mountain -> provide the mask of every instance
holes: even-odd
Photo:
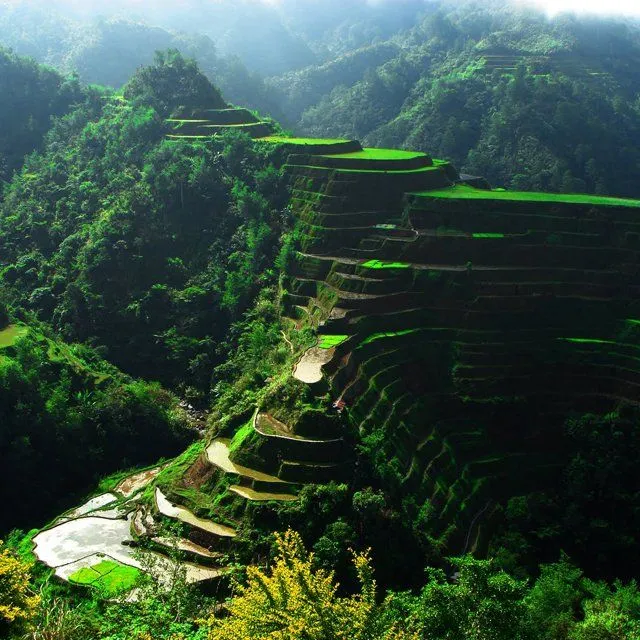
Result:
[[[298,71],[268,82],[285,96],[287,124],[307,135],[356,137],[371,145],[417,149],[447,158],[464,172],[484,176],[494,185],[515,188],[639,195],[635,178],[639,130],[637,61],[640,51],[640,31],[636,22],[617,20],[594,20],[563,15],[551,20],[532,10],[473,3],[443,3],[412,28],[395,33],[388,41],[337,58],[321,66]]]
[[[208,36],[193,32],[183,33],[175,31],[177,23],[169,21],[168,29],[134,20],[129,17],[81,17],[44,9],[26,4],[16,6],[0,5],[0,43],[23,56],[29,56],[41,63],[52,66],[64,75],[75,74],[83,83],[103,85],[118,88],[125,84],[139,67],[151,64],[157,50],[178,49],[186,55],[196,58],[207,76],[223,89],[229,100],[279,116],[279,103],[265,87],[262,79],[256,72],[250,72],[237,55],[221,55],[218,47]]]

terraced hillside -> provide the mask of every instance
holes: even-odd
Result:
[[[249,109],[228,107],[219,109],[184,109],[174,114],[166,121],[172,128],[172,133],[167,136],[171,139],[202,139],[227,130],[241,131],[248,134],[253,138],[262,138],[270,135],[272,127],[268,122],[260,121]]]
[[[343,410],[378,469],[384,469],[388,486],[430,502],[433,526],[450,548],[459,551],[480,548],[495,501],[534,488],[541,478],[551,479],[563,453],[555,435],[572,411],[605,413],[621,403],[638,402],[637,301],[638,201],[589,196],[512,192],[476,188],[477,180],[462,180],[452,166],[422,154],[374,149],[338,154],[291,154],[287,166],[292,179],[292,206],[298,219],[300,243],[294,267],[288,272],[286,303],[292,317],[315,328],[320,339],[299,360],[293,376],[313,389],[319,404]]]
[[[363,148],[357,141],[300,139],[261,135],[258,144],[278,145],[287,161],[297,241],[293,260],[284,276],[283,304],[291,332],[312,329],[314,340],[250,414],[236,416],[212,441],[198,443],[155,475],[133,501],[121,499],[126,541],[146,539],[160,553],[170,544],[161,533],[163,521],[182,522],[183,534],[177,544],[189,557],[214,569],[193,579],[217,577],[248,516],[261,506],[295,502],[303,485],[353,480],[357,455],[368,457],[392,496],[412,495],[428,509],[430,530],[450,552],[483,551],[497,502],[552,478],[564,454],[557,433],[572,411],[605,413],[624,403],[637,404],[640,379],[638,265],[640,242],[640,201],[590,196],[513,192],[478,187],[484,181],[460,176],[453,165],[418,152]],[[230,113],[226,123],[203,124],[204,109],[175,124],[187,138],[215,134],[217,127],[246,125]],[[269,526],[277,526],[277,509],[266,516]]]

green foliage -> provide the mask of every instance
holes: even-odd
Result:
[[[425,638],[434,637],[455,639],[472,638],[491,640],[513,640],[518,637],[524,614],[523,596],[525,592],[525,584],[496,569],[489,561],[479,561],[468,557],[457,559],[452,562],[456,572],[454,581],[449,580],[442,570],[429,571],[427,584],[409,606],[410,624],[416,627]]]
[[[485,176],[491,183],[521,190],[610,193],[633,197],[639,195],[634,176],[640,132],[640,117],[635,92],[639,75],[624,62],[636,56],[640,48],[637,31],[614,20],[547,20],[535,11],[469,2],[452,4],[441,3],[386,40],[378,40],[375,46],[352,51],[342,57],[334,55],[328,63],[269,79],[269,84],[285,94],[287,118],[302,132],[310,135],[356,137],[373,146],[417,149],[448,158],[466,173]],[[342,48],[350,40],[343,33]]]
[[[171,49],[166,52],[157,52],[153,65],[142,67],[124,87],[123,96],[134,103],[153,107],[162,117],[167,117],[177,108],[189,109],[206,107],[214,109],[225,108],[226,104],[218,91],[199,70],[195,61],[186,59],[175,49]]]
[[[221,362],[218,347],[233,321],[247,309],[259,289],[275,276],[269,269],[280,251],[279,236],[286,219],[281,213],[287,201],[283,173],[272,165],[267,150],[258,151],[247,136],[233,133],[205,143],[163,141],[164,125],[156,108],[164,111],[180,104],[215,105],[217,92],[196,68],[195,64],[170,51],[154,67],[140,70],[125,92],[131,100],[92,93],[84,104],[54,125],[43,153],[31,156],[24,171],[14,179],[0,208],[0,282],[9,288],[13,301],[36,312],[70,340],[94,342],[122,369],[176,386],[191,399],[201,401],[209,387],[212,368]],[[159,104],[156,95],[162,95],[170,102]],[[173,94],[164,94],[168,82]]]
[[[47,519],[71,505],[71,500],[101,475],[116,468],[153,462],[160,457],[173,454],[186,440],[174,411],[177,400],[157,385],[129,379],[104,363],[87,346],[77,352],[72,360],[51,357],[51,342],[34,330],[21,338],[0,357],[0,442],[4,461],[0,471],[0,496],[6,507],[0,519],[0,530]],[[101,376],[102,382],[96,385],[95,367],[110,372],[109,377]]]
[[[532,571],[538,561],[552,561],[558,549],[563,549],[582,566],[598,577],[631,579],[636,577],[635,565],[637,558],[634,532],[639,525],[633,505],[635,501],[634,479],[635,467],[633,461],[638,453],[638,419],[636,410],[628,407],[621,411],[602,416],[587,414],[568,420],[565,429],[569,453],[557,489],[552,493],[539,491],[511,499],[505,512],[506,521],[503,533],[497,536],[492,545],[496,553],[501,554],[506,550],[514,555],[508,564],[529,565]]]
[[[22,58],[0,47],[0,138],[0,186],[11,177],[12,172],[20,167],[25,155],[40,147],[44,136],[52,124],[52,118],[62,116],[70,110],[72,104],[82,99],[82,91],[77,80],[73,78],[65,79],[52,69],[39,66],[30,59]]]

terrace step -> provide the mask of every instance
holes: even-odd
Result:
[[[294,501],[298,499],[297,495],[282,493],[274,493],[256,490],[251,488],[235,485],[230,485],[229,491],[250,501],[262,502],[269,501],[280,501],[284,502],[289,501]]]
[[[342,481],[348,475],[349,467],[346,463],[319,463],[311,461],[299,461],[283,460],[280,466],[279,475],[284,478],[292,482],[312,484],[322,484],[334,481]]]
[[[196,528],[218,537],[225,538],[232,538],[237,535],[236,530],[228,526],[219,524],[212,521],[200,518],[184,507],[175,505],[169,501],[160,489],[156,486],[155,493],[155,502],[158,512],[169,518],[177,520]]]
[[[229,447],[231,440],[224,438],[217,438],[206,448],[206,456],[209,463],[224,471],[225,473],[236,474],[247,480],[254,489],[267,488],[271,489],[273,485],[279,485],[285,483],[279,477],[236,464],[230,460],[229,453]]]

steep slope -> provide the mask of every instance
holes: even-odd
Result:
[[[218,425],[213,439],[194,447],[159,474],[142,505],[142,519],[151,530],[167,518],[182,522],[185,542],[214,554],[229,553],[249,562],[259,543],[245,538],[294,518],[316,519],[313,508],[333,510],[341,491],[362,489],[375,478],[393,504],[400,504],[413,529],[406,551],[421,538],[421,552],[485,553],[503,503],[511,497],[555,485],[568,455],[561,428],[570,414],[623,412],[637,406],[638,369],[634,343],[640,315],[637,308],[638,219],[640,201],[598,196],[493,190],[480,178],[464,177],[449,163],[418,152],[364,148],[357,141],[268,137],[254,144],[274,148],[286,162],[296,229],[283,281],[282,301],[289,337],[305,336],[276,376],[269,377],[250,408],[240,402]],[[385,499],[367,489],[353,495],[353,509],[374,509]],[[403,568],[394,579],[409,580],[410,568]],[[136,536],[153,536],[141,527]],[[400,523],[395,535],[405,536]]]

